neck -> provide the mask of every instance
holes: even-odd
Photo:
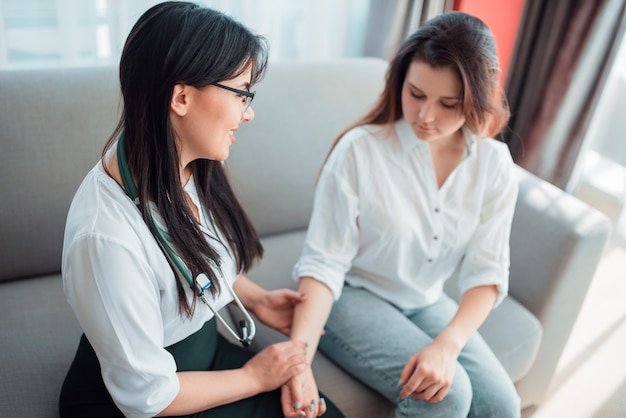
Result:
[[[429,142],[429,145],[431,152],[442,153],[455,153],[460,151],[464,149],[465,145],[465,139],[462,131],[460,129],[447,138],[443,138],[440,140],[432,142]]]
[[[192,174],[192,170],[190,166],[188,165],[185,167],[180,168],[180,173],[179,173],[181,181],[181,184],[183,188],[186,186],[189,181]]]

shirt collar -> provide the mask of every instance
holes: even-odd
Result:
[[[403,152],[408,153],[415,148],[422,152],[428,151],[428,143],[418,137],[417,138],[406,119],[402,117],[395,122],[395,127],[394,127],[398,140],[401,145]],[[464,135],[466,147],[466,157],[474,154],[477,140],[476,135],[465,126],[462,129]]]

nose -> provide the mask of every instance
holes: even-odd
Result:
[[[253,120],[255,115],[254,111],[252,107],[253,106],[249,106],[247,110],[246,108],[246,111],[242,113],[242,121],[247,122],[249,122]]]
[[[423,122],[432,122],[435,118],[435,112],[434,105],[430,100],[426,100],[422,105],[420,109],[419,116],[420,120]]]

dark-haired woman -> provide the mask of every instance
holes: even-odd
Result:
[[[265,291],[242,275],[263,252],[256,232],[235,197],[222,168],[240,123],[253,120],[251,87],[261,76],[268,62],[265,41],[222,13],[185,2],[164,2],[145,12],[130,31],[121,58],[119,72],[124,108],[118,126],[104,148],[102,159],[88,174],[77,191],[68,214],[63,251],[62,271],[66,296],[84,332],[60,396],[61,417],[123,417],[182,416],[207,417],[303,417],[302,411],[281,402],[279,387],[305,369],[305,343],[289,341],[272,345],[255,355],[217,334],[216,312],[234,299],[265,323],[287,334],[290,330],[294,305],[306,299],[292,290]],[[254,325],[250,314],[240,327],[226,327],[246,346],[253,337]],[[316,415],[326,411],[325,403],[315,393]],[[342,416],[330,402],[327,416]]]
[[[396,417],[519,417],[520,401],[509,375],[476,330],[507,294],[509,269],[509,235],[518,189],[507,145],[490,138],[503,128],[510,114],[498,81],[500,72],[493,35],[481,20],[461,12],[449,12],[431,19],[404,42],[388,69],[384,91],[372,110],[338,137],[324,165],[317,184],[314,207],[303,252],[293,272],[307,298],[296,309],[291,338],[317,347],[356,377],[397,405]],[[309,370],[289,380],[290,390],[313,394],[317,388]],[[458,304],[443,292],[444,283],[457,272],[461,298]],[[320,331],[325,324],[325,334],[320,338]]]

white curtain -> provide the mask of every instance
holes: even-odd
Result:
[[[116,64],[126,37],[135,22],[143,12],[162,0],[0,0],[0,69],[36,67],[57,67]],[[267,37],[270,44],[270,59],[299,59],[322,60],[341,57],[362,55],[370,3],[365,0],[196,0],[195,2],[220,10],[234,17],[257,33]]]
[[[257,33],[267,37],[270,44],[270,59],[296,59],[323,60],[341,57],[363,56],[392,57],[405,37],[427,19],[451,8],[452,0],[195,0],[195,2],[220,10],[234,17]],[[62,67],[116,64],[126,37],[135,22],[144,11],[163,0],[0,0],[0,69],[39,67]]]

